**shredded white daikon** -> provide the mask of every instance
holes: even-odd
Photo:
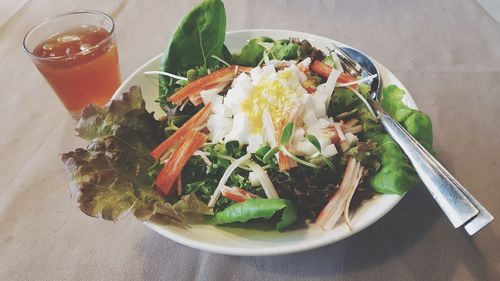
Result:
[[[339,87],[346,87],[348,86],[360,84],[364,82],[368,81],[377,77],[377,74],[373,74],[373,75],[368,76],[361,79],[345,83],[340,83],[335,86]]]
[[[350,203],[357,187],[358,186],[363,174],[364,168],[363,166],[360,166],[358,173],[351,187],[351,190],[349,195],[346,201],[344,209],[344,219],[347,224],[352,231],[352,225],[350,221],[349,215],[349,211]]]
[[[359,109],[355,108],[353,110],[346,112],[341,113],[334,117],[337,119],[341,119],[349,116],[355,113]]]
[[[314,164],[301,159],[293,154],[284,147],[282,147],[284,146],[280,147],[281,153],[282,151],[285,155],[299,163],[312,168],[319,168],[318,166]]]
[[[267,198],[271,199],[275,199],[279,198],[278,194],[266,172],[261,166],[251,161],[248,165],[253,171],[257,177],[261,185],[264,190],[267,197]]]
[[[339,76],[341,75],[341,72],[339,70],[333,69],[332,69],[326,82],[325,81],[325,86],[323,89],[323,94],[324,94],[328,97],[326,101],[326,105],[330,104],[330,100],[335,87],[337,81]]]
[[[350,88],[362,101],[366,106],[372,115],[375,119],[378,119],[372,108],[367,100],[356,90],[352,88]]]
[[[317,219],[316,223],[324,229],[329,230],[333,228],[341,216],[344,211],[345,207],[351,193],[352,189],[356,187],[355,185],[359,172],[361,168],[360,163],[353,158],[351,158],[348,163],[346,170],[345,170],[343,179],[339,187],[333,196],[325,207],[321,212]]]
[[[208,204],[209,207],[212,208],[214,207],[217,201],[221,194],[221,187],[225,185],[231,174],[235,169],[243,163],[251,158],[251,154],[249,153],[248,153],[232,162],[225,171],[219,182],[217,187]]]
[[[229,67],[230,67],[230,64],[222,59],[215,55],[211,55],[211,57],[215,59]]]
[[[183,110],[186,105],[190,100],[189,99],[185,99],[185,100],[181,105],[179,109],[179,111],[183,111]]]
[[[344,141],[346,139],[345,135],[342,130],[340,126],[340,123],[335,122],[334,125],[336,131],[340,139],[340,141]]]
[[[193,154],[199,156],[200,156],[205,163],[206,165],[211,166],[213,164],[210,160],[205,152],[200,150],[198,150]]]
[[[185,77],[179,76],[174,74],[162,71],[147,71],[143,73],[146,75],[162,75],[170,77],[176,79],[185,81],[189,80]]]
[[[263,60],[266,65],[270,65],[270,61],[267,51],[264,51],[263,56]]]

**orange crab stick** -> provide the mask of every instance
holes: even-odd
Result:
[[[226,84],[233,80],[238,72],[249,72],[252,68],[235,65],[231,65],[231,66],[220,69],[212,73],[202,77],[188,84],[176,92],[168,98],[168,101],[174,103],[178,103],[183,101],[187,98],[191,97],[191,100],[197,101],[197,97],[201,91],[213,88],[222,84]]]
[[[169,195],[173,189],[172,187],[179,177],[183,168],[190,158],[196,151],[198,149],[203,146],[207,139],[206,135],[193,130],[189,130],[185,137],[183,142],[173,153],[167,161],[160,173],[156,178],[155,182],[157,189],[161,194],[165,195]]]
[[[177,144],[181,142],[182,139],[184,139],[189,131],[199,127],[206,122],[210,113],[211,103],[209,103],[199,111],[186,122],[174,133],[168,138],[155,148],[150,154],[154,159],[158,160],[166,153]]]
[[[224,185],[221,191],[222,191],[222,195],[227,198],[233,201],[238,202],[242,202],[248,199],[256,198],[260,198],[259,196],[252,193],[241,188],[225,186]]]
[[[310,70],[316,73],[322,77],[324,78],[328,78],[333,68],[329,65],[319,60],[315,60],[311,63],[310,68]],[[355,78],[344,72],[342,72],[337,80],[337,82],[342,83],[346,83],[351,82],[356,80]]]
[[[283,172],[290,170],[290,169],[298,166],[298,163],[293,159],[285,155],[282,151],[278,152],[278,159],[279,169],[282,173]]]

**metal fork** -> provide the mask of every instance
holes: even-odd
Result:
[[[371,84],[372,88],[371,97],[371,104],[375,109],[378,118],[387,132],[399,145],[411,161],[421,179],[436,201],[454,226],[456,228],[465,224],[465,229],[469,235],[473,235],[488,224],[494,219],[492,215],[442,166],[427,150],[396,121],[391,116],[385,112],[378,101],[382,87],[382,79],[376,66],[370,58],[359,51],[351,48],[339,48],[332,43],[334,47],[333,51],[339,58],[344,70],[355,77],[361,76],[366,77],[377,73],[377,77],[372,79]]]

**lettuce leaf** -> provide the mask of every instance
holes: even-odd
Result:
[[[277,40],[273,45],[271,49],[271,55],[274,59],[279,60],[293,60],[298,58],[300,45],[296,43],[289,40]]]
[[[411,164],[395,141],[388,135],[384,131],[382,126],[371,114],[366,107],[352,91],[346,88],[337,88],[332,99],[330,111],[333,116],[343,112],[354,111],[354,116],[360,120],[364,128],[364,132],[361,136],[362,140],[367,140],[375,145],[371,150],[371,154],[380,160],[380,167],[370,179],[370,185],[375,192],[401,195],[418,183],[419,179]],[[383,88],[382,93],[381,104],[384,109],[388,113],[405,127],[411,135],[415,137],[426,149],[433,153],[432,144],[432,124],[429,116],[422,112],[410,108],[403,103],[403,99],[405,92],[393,84]],[[356,150],[354,148],[345,155],[351,154],[358,155]],[[364,93],[360,88],[360,92]],[[373,159],[369,159],[371,163]]]
[[[373,116],[366,106],[353,91],[348,88],[336,88],[330,104],[329,114],[335,116],[339,114],[344,112],[355,111],[354,116],[360,120],[363,126],[365,132],[369,132],[375,130],[379,132],[383,131],[380,124]],[[365,93],[365,98],[369,98]]]
[[[382,95],[380,103],[386,112],[389,114],[399,122],[404,122],[411,114],[413,110],[404,104],[402,100],[405,95],[405,91],[401,89],[394,85],[390,85],[383,88],[382,91]]]
[[[409,133],[427,149],[431,154],[435,155],[435,152],[432,146],[433,139],[432,124],[430,117],[426,114],[420,111],[413,111],[411,115],[403,122],[403,125]]]
[[[142,142],[151,147],[155,146],[162,140],[162,123],[154,119],[153,114],[147,112],[140,88],[137,86],[132,86],[128,92],[120,93],[104,107],[99,107],[92,104],[83,109],[81,117],[75,130],[78,136],[89,141],[99,137],[116,134],[120,130],[126,129],[134,134],[142,134]]]
[[[371,151],[373,155],[380,159],[381,169],[377,171],[375,175],[371,177],[370,182],[371,187],[375,192],[389,194],[397,194],[401,195],[417,184],[419,180],[418,176],[398,144],[388,135],[388,134],[382,133],[384,134],[378,134],[372,137],[371,140],[376,143],[376,148]]]
[[[401,149],[393,139],[388,135],[384,133],[377,133],[371,132],[371,140],[378,145],[372,153],[379,158],[381,163],[381,168],[370,180],[370,184],[374,191],[382,193],[391,193],[401,195],[418,183],[419,178],[411,164]],[[383,88],[382,93],[381,105],[384,109],[388,113],[405,127],[405,129],[431,153],[434,154],[432,146],[432,123],[428,115],[420,111],[412,109],[405,105],[402,100],[405,94],[403,90],[394,85],[390,85]]]
[[[273,42],[273,39],[266,37],[259,37],[250,40],[241,50],[240,53],[234,53],[232,59],[233,63],[246,66],[253,66],[251,67],[257,66],[262,59],[263,58],[263,54],[266,48],[260,44],[265,43],[269,43]]]
[[[231,205],[222,211],[216,213],[208,222],[209,223],[215,225],[225,224],[237,222],[246,222],[253,219],[269,219],[280,211],[282,212],[276,225],[277,231],[283,231],[297,219],[297,214],[296,209],[292,201],[283,199],[266,199],[258,198],[256,199],[251,199]]]
[[[160,70],[171,73],[184,75],[190,69],[201,68],[205,70],[219,66],[219,61],[211,56],[214,55],[220,58],[227,56],[228,52],[224,45],[226,29],[226,16],[223,2],[219,0],[204,0],[196,6],[186,15],[174,33],[168,48],[165,51],[160,64]],[[167,105],[166,98],[173,94],[179,86],[171,78],[164,76],[159,76],[160,88],[160,94],[159,101],[162,106]]]
[[[291,40],[285,39],[276,41],[268,37],[256,37],[258,38],[251,39],[242,49],[239,53],[233,54],[232,59],[233,63],[242,65],[255,67],[262,61],[264,52],[267,50],[271,59],[282,60],[296,60],[304,51],[301,46],[309,44],[305,39],[302,43],[295,40]],[[270,47],[266,49],[265,43],[269,43]]]
[[[186,195],[182,196],[180,200],[176,202],[173,206],[176,211],[184,213],[200,214],[207,215],[212,215],[214,214],[212,209],[204,202],[200,200],[197,196],[195,192],[193,192]]]
[[[119,95],[102,109],[93,105],[86,108],[77,128],[78,134],[86,139],[94,138],[85,149],[81,148],[62,154],[61,158],[65,165],[70,182],[70,194],[76,201],[81,211],[90,216],[115,221],[132,212],[140,220],[147,220],[156,215],[175,222],[181,222],[181,216],[154,189],[153,180],[148,173],[149,168],[155,164],[155,160],[149,155],[150,150],[161,141],[161,124],[157,121],[146,111],[139,87],[132,87],[129,92]]]
[[[432,133],[432,123],[430,117],[426,114],[420,111],[412,109],[407,106],[403,103],[403,98],[405,94],[404,90],[400,89],[395,85],[390,85],[383,88],[382,93],[381,104],[385,111],[403,125],[403,127],[432,154],[435,154],[432,145],[433,134]]]

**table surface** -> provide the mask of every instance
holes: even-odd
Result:
[[[0,119],[0,280],[333,280],[500,280],[500,225],[497,220],[473,237],[468,237],[463,230],[454,230],[423,186],[416,187],[386,216],[364,231],[333,245],[302,253],[276,257],[233,257],[208,253],[177,244],[152,231],[131,217],[114,224],[85,216],[70,202],[64,170],[58,154],[75,148],[83,143],[74,136],[74,123],[45,81],[21,49],[22,38],[29,28],[46,17],[70,10],[83,9],[101,10],[114,16],[123,79],[146,61],[163,50],[181,18],[197,1],[76,1],[23,1],[1,0],[0,5],[0,98],[1,102]],[[420,108],[431,116],[434,123],[435,146],[439,159],[493,214],[500,218],[499,128],[496,115],[500,114],[500,26],[474,1],[356,1],[227,1],[228,29],[267,28],[298,30],[326,36],[356,47],[376,58],[395,73],[410,91]]]

